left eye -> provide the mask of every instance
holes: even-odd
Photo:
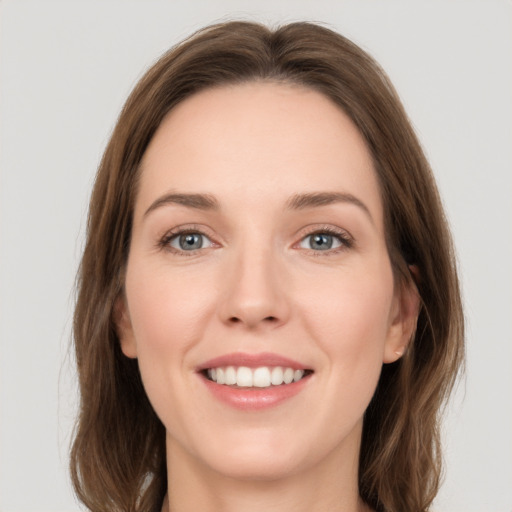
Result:
[[[172,248],[183,251],[191,251],[196,250],[207,247],[211,247],[212,243],[209,238],[204,235],[200,233],[194,233],[190,232],[179,234],[174,236],[170,239],[169,244]]]
[[[301,248],[313,250],[318,251],[324,251],[340,247],[343,243],[340,236],[335,235],[327,233],[322,233],[320,232],[311,234],[302,239],[299,245]]]

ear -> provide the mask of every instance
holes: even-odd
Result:
[[[390,326],[384,352],[384,363],[391,363],[397,361],[405,352],[411,339],[413,338],[416,328],[420,305],[420,297],[417,288],[412,278],[401,283],[395,293]],[[411,273],[415,278],[419,277],[418,268],[412,264],[409,268]]]
[[[114,321],[116,330],[120,343],[121,349],[124,355],[130,358],[137,358],[137,349],[131,321],[128,309],[124,295],[121,293],[117,298],[114,305]]]

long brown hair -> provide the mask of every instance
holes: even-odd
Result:
[[[325,94],[349,115],[363,136],[372,155],[383,198],[387,244],[396,279],[416,284],[422,302],[416,333],[406,354],[396,363],[384,365],[377,390],[365,414],[359,472],[359,492],[364,501],[378,511],[415,512],[427,511],[440,485],[441,468],[439,429],[440,413],[463,361],[463,316],[452,242],[432,173],[395,90],[376,62],[356,45],[329,29],[309,23],[295,23],[272,30],[256,23],[232,22],[205,28],[166,53],[141,79],[123,108],[100,165],[90,203],[86,244],[77,279],[78,294],[74,319],[74,338],[81,396],[80,408],[71,455],[71,475],[78,497],[90,510],[101,512],[154,512],[161,506],[167,487],[165,456],[165,429],[150,406],[143,387],[136,361],[122,355],[113,320],[113,308],[122,288],[141,158],[165,115],[179,102],[204,88],[261,80],[300,84]]]

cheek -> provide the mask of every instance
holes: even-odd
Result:
[[[214,286],[205,282],[204,276],[194,276],[189,273],[171,271],[160,264],[152,265],[138,265],[135,257],[128,266],[125,286],[131,323],[136,345],[138,362],[145,389],[149,399],[158,415],[167,427],[175,424],[174,410],[183,411],[188,408],[183,390],[186,383],[182,377],[189,375],[192,367],[188,356],[204,337],[215,301],[213,296]]]
[[[129,299],[129,310],[137,346],[138,353],[143,352],[153,352],[157,355],[167,352],[176,352],[180,347],[192,343],[200,338],[205,326],[201,319],[209,309],[214,302],[212,295],[213,286],[204,282],[203,276],[194,276],[189,273],[186,277],[178,272],[171,272],[156,265],[152,267],[137,267],[134,263],[132,272],[128,269],[126,283],[127,295]]]
[[[380,370],[382,364],[385,345],[390,326],[394,287],[392,271],[389,264],[385,260],[375,265],[374,269],[367,267],[360,272],[352,271],[338,274],[325,281],[327,286],[321,287],[305,286],[302,295],[304,299],[301,304],[305,328],[323,349],[324,353],[330,357],[331,361],[343,366],[345,375],[354,375],[360,372]]]
[[[215,302],[211,292],[216,288],[204,282],[204,276],[194,276],[188,273],[172,271],[161,264],[149,265],[138,265],[135,258],[128,267],[126,279],[126,292],[128,299],[128,306],[141,374],[147,394],[157,413],[166,408],[160,407],[171,399],[175,403],[182,385],[180,378],[192,369],[187,356],[201,340],[208,327],[207,319]]]

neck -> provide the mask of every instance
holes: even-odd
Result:
[[[182,451],[181,447],[168,440],[167,445],[168,485],[169,492],[161,512],[194,512],[198,510],[205,512],[259,512],[263,509],[267,512],[324,512],[328,510],[334,512],[369,512],[370,510],[360,499],[358,489],[358,464],[359,450],[352,450],[352,454],[336,450],[320,463],[303,471],[280,478],[264,480],[241,479],[221,474],[206,466],[189,454]]]

